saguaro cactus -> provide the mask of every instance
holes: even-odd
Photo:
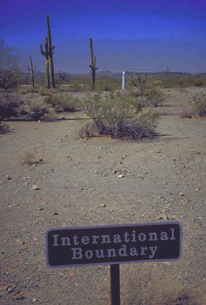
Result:
[[[91,60],[91,64],[89,66],[91,69],[91,76],[92,86],[92,90],[94,90],[95,86],[95,71],[99,68],[97,67],[96,66],[96,56],[93,56],[93,48],[92,39],[90,36],[89,40],[90,50]]]
[[[44,52],[41,43],[40,45],[40,49],[41,53],[45,58],[45,63],[46,81],[46,85],[49,90],[51,86],[51,84],[54,89],[55,87],[54,75],[53,58],[53,48],[54,50],[55,46],[52,47],[51,33],[50,28],[49,20],[49,16],[47,13],[47,31],[48,35],[49,36],[45,37],[45,50]]]
[[[34,89],[34,73],[36,69],[36,67],[33,69],[32,57],[30,55],[30,68],[27,66],[29,73],[30,73],[32,86]]]

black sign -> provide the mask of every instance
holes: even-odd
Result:
[[[90,227],[84,227],[62,228],[51,229],[46,232],[46,245],[47,265],[50,267],[59,267],[80,266],[98,264],[115,264],[120,263],[154,261],[176,260],[180,258],[181,252],[181,238],[182,236],[180,223],[174,222],[170,223],[135,224],[127,225],[104,226]]]

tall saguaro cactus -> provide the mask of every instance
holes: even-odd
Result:
[[[47,37],[45,37],[45,44],[44,42],[45,47],[45,51],[43,51],[42,44],[40,44],[40,49],[41,53],[45,58],[45,65],[46,81],[46,85],[49,90],[51,86],[51,84],[54,89],[55,87],[54,75],[53,58],[53,50],[55,47],[56,46],[52,46],[51,34],[49,20],[49,14],[47,14]]]
[[[91,64],[89,66],[91,69],[91,76],[92,86],[92,90],[94,90],[95,86],[95,71],[99,68],[97,67],[96,66],[96,56],[93,56],[93,46],[92,39],[90,36],[89,41],[90,48]]]
[[[34,89],[34,73],[36,69],[36,67],[33,69],[32,57],[30,55],[30,68],[27,66],[29,73],[30,73],[32,86]]]

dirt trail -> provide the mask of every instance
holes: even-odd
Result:
[[[141,223],[165,221],[179,221],[183,228],[183,245],[182,258],[176,262],[133,264],[121,265],[121,292],[122,304],[171,304],[206,304],[206,255],[206,131],[206,122],[204,118],[181,119],[180,115],[192,93],[198,90],[191,88],[181,92],[172,89],[164,91],[169,95],[164,105],[154,109],[160,114],[157,130],[159,135],[152,140],[130,141],[115,140],[108,137],[93,138],[88,140],[79,139],[76,131],[81,121],[75,117],[85,118],[85,114],[80,112],[64,115],[65,119],[55,123],[37,122],[8,122],[11,131],[0,137],[0,192],[1,196],[0,231],[1,253],[0,304],[70,304],[74,305],[89,304],[109,304],[109,266],[93,266],[76,268],[50,269],[46,267],[45,244],[45,233],[49,228],[59,227]],[[36,165],[21,165],[27,151],[36,151]],[[31,190],[34,185],[38,186],[39,190]],[[122,178],[117,177],[122,174]]]

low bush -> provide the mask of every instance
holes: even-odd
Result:
[[[143,107],[152,106],[156,107],[163,102],[164,98],[163,94],[160,89],[161,85],[161,81],[154,81],[150,76],[150,79],[147,75],[145,76],[140,76],[136,79],[134,79],[133,75],[131,75],[131,79],[128,86],[129,86],[129,90],[132,102],[138,113]]]
[[[87,122],[80,126],[77,131],[79,136],[82,138],[87,138],[91,137],[98,136],[98,129],[96,123],[94,121],[91,121]]]
[[[115,80],[107,80],[97,79],[96,82],[95,87],[95,91],[98,92],[109,91],[114,92],[112,91],[117,90],[121,88],[121,83]]]
[[[12,117],[16,117],[18,116],[18,112],[17,110],[19,106],[18,103],[11,100],[11,102],[7,97],[6,99],[1,97],[0,100],[0,120],[2,120],[6,118],[8,120]]]
[[[25,164],[29,165],[33,165],[39,162],[38,160],[37,162],[37,159],[38,155],[36,151],[35,150],[33,151],[25,151],[23,155],[20,156],[21,161],[22,160],[21,164],[23,165]]]
[[[28,94],[29,93],[38,93],[38,89],[36,88],[34,88],[30,86],[23,86],[25,87],[21,87],[18,91],[19,94],[24,95]]]
[[[202,91],[201,91],[196,94],[192,96],[189,102],[194,108],[198,113],[201,116],[206,116],[206,93],[205,93]]]
[[[55,110],[57,112],[72,112],[76,111],[76,108],[79,102],[79,100],[78,98],[74,98],[70,95],[57,94],[53,94],[44,98],[44,103],[51,105]]]
[[[5,124],[1,123],[1,120],[0,123],[0,134],[4,134],[8,132],[9,132],[9,126]]]
[[[28,112],[26,115],[26,118],[27,120],[36,121],[43,119],[45,115],[49,113],[48,109],[45,107],[34,106],[30,106],[30,111],[32,112]]]
[[[96,125],[99,135],[109,135],[114,138],[123,138],[125,137],[133,139],[137,139],[145,137],[150,137],[154,135],[155,121],[155,115],[148,111],[140,112],[139,111],[138,115],[133,116],[133,106],[130,97],[120,94],[116,93],[112,93],[105,95],[98,93],[93,96],[93,98],[90,94],[85,103],[84,108],[87,114],[92,118]]]
[[[17,75],[13,72],[12,71],[4,70],[0,69],[0,89],[4,91],[12,91],[16,89],[19,84],[19,79]]]

